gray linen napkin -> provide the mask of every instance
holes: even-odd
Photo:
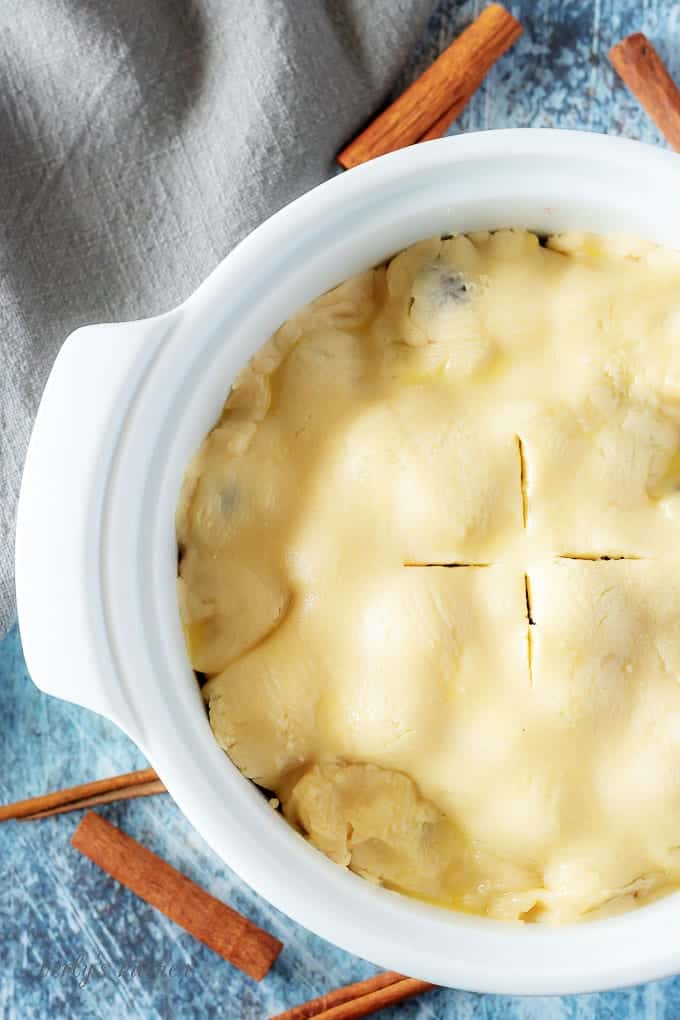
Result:
[[[19,0],[0,0],[0,636],[15,616],[13,549],[15,512],[22,465],[38,401],[59,346],[71,329],[88,322],[132,319],[161,312],[184,299],[244,235],[276,209],[334,172],[333,155],[386,100],[411,50],[423,32],[434,0]]]

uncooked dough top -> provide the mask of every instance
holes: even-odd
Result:
[[[220,419],[188,469],[179,509],[180,605],[192,665],[210,677],[204,690],[215,735],[242,772],[278,796],[288,819],[331,858],[391,888],[499,918],[566,921],[632,905],[677,883],[680,862],[680,256],[642,243],[580,235],[556,236],[543,247],[532,233],[505,230],[424,241],[319,298],[283,326],[236,381]]]

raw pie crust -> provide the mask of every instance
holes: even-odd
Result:
[[[506,919],[570,921],[635,905],[674,886],[680,869],[680,256],[640,242],[573,234],[553,237],[543,246],[532,232],[503,231],[425,240],[319,298],[282,326],[236,381],[217,424],[188,468],[178,513],[180,607],[192,666],[209,677],[204,689],[215,736],[241,771],[279,798],[286,818],[331,859],[393,889],[450,906]]]

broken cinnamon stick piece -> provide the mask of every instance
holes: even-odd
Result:
[[[650,41],[641,33],[635,33],[625,38],[610,50],[609,58],[616,71],[674,149],[680,151],[680,91],[671,77],[659,55]]]
[[[338,155],[337,160],[344,168],[351,168],[375,157],[417,142],[451,111],[452,116],[447,127],[460,113],[497,59],[513,44],[522,32],[522,26],[500,3],[491,3],[480,15],[415,82]]]
[[[207,946],[258,982],[267,974],[283,947],[280,941],[201,888],[165,861],[97,814],[88,811],[72,837],[72,845],[109,874]]]

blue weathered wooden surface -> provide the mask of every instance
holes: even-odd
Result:
[[[15,1020],[106,1018],[156,1020],[213,1016],[260,1019],[331,987],[369,975],[373,968],[307,933],[257,897],[221,864],[165,796],[109,806],[104,814],[188,874],[280,937],[287,947],[267,979],[257,986],[81,858],[68,844],[78,817],[68,815],[31,825],[0,825],[0,1019]],[[661,144],[662,139],[614,75],[605,56],[610,45],[629,32],[642,30],[652,37],[675,77],[680,79],[680,4],[659,0],[525,0],[508,4],[526,27],[522,41],[495,68],[454,131],[511,126],[578,128],[621,134]],[[94,715],[41,695],[28,680],[16,628],[0,646],[0,803],[145,764],[140,754],[114,727]],[[381,1015],[422,1020],[438,1018],[511,1017],[517,1020],[608,1017],[655,1020],[680,1016],[680,978],[614,993],[557,999],[514,999],[441,990]],[[485,4],[442,0],[403,83],[440,51]]]

